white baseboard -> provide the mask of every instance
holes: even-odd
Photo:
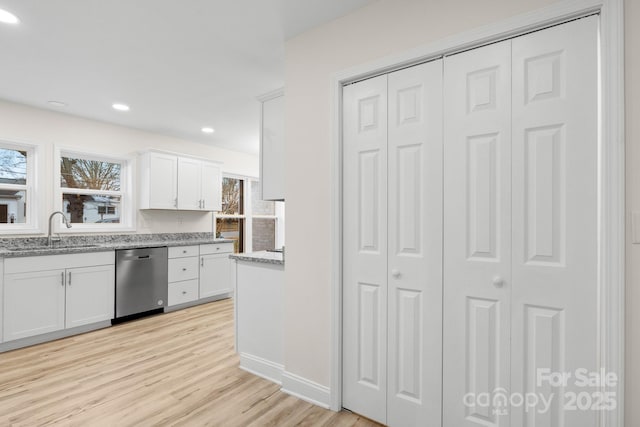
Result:
[[[282,374],[282,391],[306,401],[326,409],[330,409],[331,396],[329,387],[323,386],[314,382],[289,372],[284,371]]]
[[[240,353],[240,368],[246,371],[271,381],[280,385],[282,384],[282,378],[284,369],[283,365],[246,353]]]

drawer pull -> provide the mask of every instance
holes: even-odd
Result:
[[[187,250],[183,250],[183,254],[186,254],[187,252]]]
[[[182,268],[182,271],[187,271],[187,268]]]
[[[188,293],[186,291],[182,291],[183,296],[184,295]]]

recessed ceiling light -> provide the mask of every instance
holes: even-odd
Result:
[[[215,132],[215,130],[213,128],[209,127],[204,127],[201,129],[203,133],[211,134]]]
[[[19,23],[19,19],[13,14],[3,9],[0,9],[0,22],[10,24],[15,24]]]
[[[129,111],[130,109],[130,107],[128,105],[119,103],[115,103],[111,106],[116,110],[121,111]]]
[[[56,101],[51,100],[53,101],[48,101],[48,104],[52,106],[60,108],[65,107],[68,105],[64,102]]]

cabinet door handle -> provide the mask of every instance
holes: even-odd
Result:
[[[206,208],[206,202],[204,198],[202,201],[202,207],[203,209]]]
[[[174,200],[174,207],[178,208],[177,207],[178,205],[178,200],[176,197]]]
[[[68,275],[68,285],[71,286],[72,276],[72,274],[69,270]]]
[[[183,296],[184,294],[188,294],[187,293],[186,291],[182,291]]]
[[[204,267],[204,259],[205,258],[201,257],[201,267]]]
[[[65,273],[63,272],[65,271],[61,272],[61,286],[64,287],[65,285],[65,277],[64,279]]]
[[[187,271],[187,268],[182,268],[182,271]]]

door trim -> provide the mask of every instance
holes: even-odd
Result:
[[[350,83],[494,42],[518,36],[532,31],[596,13],[600,13],[600,54],[601,70],[600,83],[601,105],[600,112],[601,122],[599,140],[598,266],[599,312],[599,356],[601,369],[619,374],[618,383],[613,389],[617,397],[616,410],[599,412],[599,426],[624,426],[625,274],[625,190],[624,83],[624,27],[623,0],[565,0],[550,6],[485,26],[414,49],[341,71],[332,76],[331,129],[332,134],[331,151],[331,246],[332,254],[331,265],[331,367],[330,408],[339,411],[342,403],[342,186],[342,87]]]

